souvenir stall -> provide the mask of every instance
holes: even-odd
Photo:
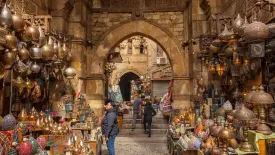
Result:
[[[17,155],[28,155],[37,154],[41,155],[60,154],[97,154],[100,152],[101,132],[97,125],[98,119],[94,115],[93,110],[86,104],[84,96],[79,93],[77,97],[70,81],[76,74],[76,70],[70,66],[71,59],[70,46],[70,36],[64,34],[60,34],[53,31],[49,31],[49,23],[45,22],[43,26],[36,22],[36,16],[21,15],[16,13],[5,4],[0,13],[1,21],[0,29],[1,33],[0,37],[1,63],[5,70],[5,84],[10,82],[10,92],[5,92],[10,94],[8,109],[9,113],[0,119],[1,128],[0,129],[0,154],[4,155],[8,154]],[[38,16],[39,20],[49,21],[50,16]]]
[[[204,84],[204,78],[201,73],[201,78],[198,82],[198,90],[193,102],[193,106],[191,110],[178,111],[173,108],[170,120],[168,140],[168,146],[171,154],[209,154],[213,155],[224,154],[252,154],[269,155],[274,154],[274,143],[275,138],[274,127],[274,97],[271,91],[275,92],[273,86],[266,87],[274,76],[270,67],[272,66],[271,60],[274,60],[274,54],[272,54],[274,47],[274,23],[266,25],[258,20],[257,13],[254,12],[250,24],[245,16],[244,19],[238,14],[236,18],[232,21],[232,25],[225,24],[222,32],[217,35],[206,35],[200,36],[200,53],[198,53],[198,58],[203,66],[208,69],[208,84]],[[250,9],[259,11],[265,2],[259,2]],[[193,123],[190,129],[188,123],[191,119]]]

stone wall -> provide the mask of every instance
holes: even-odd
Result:
[[[131,13],[91,13],[88,18],[89,32],[88,37],[93,43],[97,43],[103,35],[105,33],[113,27],[115,27],[119,25],[124,21],[131,19]]]
[[[132,19],[132,13],[93,13],[88,16],[89,31],[88,38],[95,44],[103,37],[104,33],[105,33],[119,25]],[[171,32],[169,35],[173,36],[178,40],[180,41],[187,40],[187,22],[183,22],[186,15],[186,13],[182,12],[145,12],[144,15],[144,19],[150,21],[151,21],[157,24],[161,27]]]
[[[162,26],[162,27],[168,29],[171,33],[172,31],[172,35],[180,41],[186,40],[187,38],[185,31],[187,31],[187,26],[186,28],[187,23],[185,22],[184,21],[184,13],[182,12],[148,12],[144,13],[144,18],[155,22]]]

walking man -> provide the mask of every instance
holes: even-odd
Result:
[[[133,132],[136,126],[136,120],[138,116],[141,112],[142,99],[143,101],[144,97],[145,96],[141,96],[141,99],[140,97],[140,92],[138,92],[138,97],[134,100],[133,109],[133,119],[132,126],[132,130]]]
[[[154,117],[156,114],[156,112],[152,106],[150,101],[148,101],[147,100],[146,105],[144,109],[144,123],[143,121],[144,125],[144,130],[146,133],[146,124],[148,124],[148,137],[151,137],[151,127],[153,115]]]
[[[115,139],[119,132],[118,124],[117,119],[117,112],[115,108],[115,102],[114,104],[111,100],[107,100],[105,103],[105,108],[106,112],[104,117],[102,121],[102,131],[105,136],[107,147],[110,154],[111,155],[115,155],[115,149],[114,147]]]

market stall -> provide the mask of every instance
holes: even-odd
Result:
[[[48,21],[43,23],[36,22],[36,16],[24,14],[24,18],[19,14],[16,13],[5,4],[1,11],[0,40],[1,60],[0,64],[4,71],[4,82],[4,92],[9,95],[7,107],[4,111],[7,113],[4,117],[0,119],[0,154],[5,155],[9,154],[16,155],[30,155],[37,154],[41,155],[60,154],[84,154],[86,155],[99,154],[102,142],[101,133],[101,129],[97,123],[99,122],[97,117],[95,117],[94,112],[86,102],[83,94],[74,90],[71,80],[75,78],[76,74],[76,70],[71,67],[72,56],[71,55],[71,36],[55,32],[49,30],[49,25],[48,20],[50,16],[37,17],[40,21]]]

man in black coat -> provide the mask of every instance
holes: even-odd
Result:
[[[117,113],[115,107],[114,109],[115,105],[112,101],[108,100],[105,103],[105,108],[106,112],[104,117],[102,121],[102,132],[105,136],[107,147],[109,151],[110,155],[115,155],[115,149],[114,147],[115,139],[119,132],[118,124],[117,119]]]
[[[144,109],[144,129],[146,133],[146,124],[148,124],[148,137],[151,137],[151,125],[153,116],[157,115],[156,114],[156,112],[153,107],[152,107],[150,102],[148,100]]]

